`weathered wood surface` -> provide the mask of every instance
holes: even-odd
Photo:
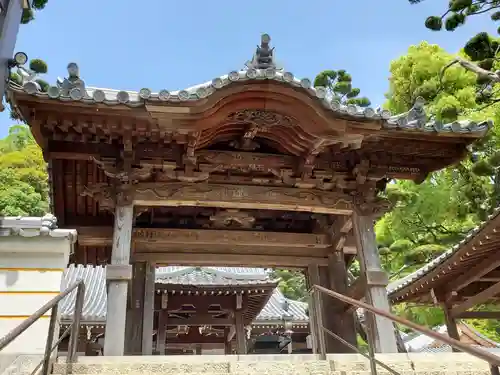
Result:
[[[146,262],[137,262],[132,264],[133,270],[133,274],[129,296],[129,303],[127,307],[126,328],[125,355],[137,355],[142,354],[142,344],[144,313],[145,282],[146,278]]]
[[[212,252],[203,254],[189,252],[185,251],[162,253],[136,253],[133,257],[134,261],[153,261],[159,264],[163,265],[196,266],[223,266],[246,267],[273,267],[296,268],[303,268],[310,264],[327,265],[329,259],[317,257],[295,256],[272,255],[248,254],[243,256],[237,253],[224,253],[224,254]]]
[[[153,262],[146,263],[146,268],[144,284],[144,301],[143,312],[142,335],[142,355],[152,355],[153,345],[153,331],[154,317],[155,285],[155,271],[156,267]]]
[[[133,185],[127,193],[135,205],[152,207],[159,206],[219,207],[224,208],[283,210],[349,215],[352,211],[352,198],[347,195],[339,193],[319,190],[260,186],[231,185],[203,183],[198,184],[173,182],[175,183],[140,183]],[[87,187],[85,194],[94,197],[102,206],[113,207],[115,194],[113,188],[105,183]]]
[[[374,220],[372,216],[362,216],[355,212],[352,217],[354,234],[356,239],[361,270],[363,274],[370,272],[383,272],[379,256],[375,237],[374,226]],[[377,315],[373,316],[368,315],[368,324],[370,324],[374,340],[375,352],[382,353],[397,353],[397,346],[393,323],[388,319]],[[390,307],[387,295],[386,285],[367,285],[366,302],[382,310],[390,312]]]
[[[264,260],[277,265],[286,265],[294,267],[306,267],[309,263],[327,265],[328,257],[334,250],[327,234],[290,233],[282,232],[224,230],[157,229],[153,228],[135,228],[133,232],[132,240],[133,248],[132,257],[134,261],[145,261],[173,263],[185,265],[203,265],[226,265],[238,263],[242,265],[249,264],[265,266]],[[78,241],[81,246],[105,246],[109,244],[112,233],[111,229],[107,227],[79,227],[78,232]],[[356,249],[353,245],[354,239],[350,236],[343,249],[343,254],[356,254]]]
[[[106,339],[104,347],[104,354],[111,356],[120,356],[124,355],[125,336],[128,287],[129,280],[108,280],[107,314],[106,335]],[[133,217],[133,205],[127,206],[117,206],[115,213],[115,221],[113,233],[111,265],[129,266],[130,257]]]
[[[181,245],[185,246],[198,245],[230,245],[249,246],[282,247],[326,249],[331,246],[327,235],[321,234],[296,233],[256,231],[224,230],[180,229],[133,228],[132,242],[139,247],[143,244],[148,243],[166,245]],[[111,243],[113,232],[111,228],[107,227],[81,227],[77,229],[78,233],[78,241],[81,245],[90,246],[100,245],[105,246]],[[157,251],[161,251],[160,247]]]

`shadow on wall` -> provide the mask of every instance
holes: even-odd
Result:
[[[8,287],[14,286],[19,279],[19,272],[18,270],[14,271],[13,270],[5,271],[0,270],[0,278],[4,278],[5,280],[5,285]]]

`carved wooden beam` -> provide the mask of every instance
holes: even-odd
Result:
[[[283,210],[345,215],[352,213],[352,198],[344,194],[326,191],[262,186],[231,185],[204,183],[195,184],[187,183],[139,183],[131,186],[131,196],[135,205],[146,206],[190,206],[253,209]],[[96,198],[99,203],[104,203],[107,207],[112,204],[113,190],[110,186],[101,184],[86,188],[85,194]]]
[[[275,232],[227,230],[207,230],[173,229],[135,228],[131,239],[138,248],[143,244],[152,244],[158,247],[158,251],[162,251],[162,247],[184,247],[229,246],[241,246],[270,248],[274,247],[283,248],[283,247],[305,249],[326,249],[331,245],[326,235],[322,234],[289,233]],[[78,235],[78,244],[85,246],[95,246],[99,243],[102,247],[111,245],[113,232],[111,227],[82,227],[77,229]]]
[[[292,171],[296,169],[296,158],[291,156],[248,152],[197,150],[195,154],[198,167],[201,171],[209,171],[216,167],[219,171],[237,170],[256,171],[265,172],[272,169]],[[398,153],[391,148],[391,154],[384,154],[383,158],[377,156],[376,160],[371,160],[368,178],[390,178],[420,180],[425,176],[428,171],[436,169],[436,165],[448,165],[452,160],[445,156],[438,158],[420,155],[413,157],[406,154],[400,149]],[[47,159],[86,160],[109,158],[115,159],[120,157],[120,149],[116,145],[110,144],[78,143],[59,141],[50,141],[48,148],[44,153]],[[165,163],[176,161],[172,144],[162,144],[142,143],[135,145],[134,152],[136,158],[135,162],[142,167],[149,166],[160,170]],[[331,178],[339,174],[348,172],[348,154],[339,153],[334,160],[330,160],[321,153],[314,159],[314,177]],[[389,148],[384,148],[372,151],[374,156],[376,151],[384,152]],[[369,160],[372,156],[368,153],[363,152]]]

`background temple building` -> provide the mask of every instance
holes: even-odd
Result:
[[[236,341],[234,333],[234,316],[233,305],[229,302],[237,294],[245,295],[249,302],[243,318],[247,327],[247,346],[250,353],[254,352],[277,353],[282,352],[306,353],[312,350],[307,347],[306,338],[309,334],[309,318],[307,314],[307,303],[287,299],[277,288],[277,281],[271,279],[268,271],[260,268],[222,267],[179,267],[171,266],[156,268],[155,289],[156,293],[154,345],[156,354],[184,354],[188,353],[207,354],[231,354],[236,348]],[[76,281],[82,279],[87,287],[83,312],[81,333],[82,337],[80,352],[86,352],[87,348],[86,344],[94,342],[103,334],[106,321],[106,282],[104,266],[90,266],[72,265],[65,271],[62,289],[65,289]],[[76,292],[62,300],[61,309],[62,326],[68,324],[73,320]],[[279,347],[279,338],[286,335],[291,337],[291,343]],[[255,345],[256,340],[260,342],[265,341],[270,345],[264,343]],[[162,299],[166,305],[162,307]],[[158,341],[163,339],[163,345]]]
[[[406,302],[438,306],[444,308],[447,329],[447,333],[452,337],[458,339],[460,335],[460,330],[457,326],[457,320],[478,319],[500,319],[498,304],[500,296],[500,258],[498,254],[498,247],[500,243],[500,209],[499,207],[488,219],[469,232],[465,239],[418,270],[388,285],[389,298],[393,304]]]

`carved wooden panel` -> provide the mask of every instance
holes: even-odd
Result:
[[[209,230],[169,229],[135,228],[133,232],[132,240],[135,244],[146,243],[150,244],[155,243],[163,245],[183,245],[187,246],[194,245],[199,246],[204,244],[221,246],[226,245],[279,247],[316,248],[326,248],[331,245],[326,234],[285,233],[257,231]],[[112,228],[108,227],[83,227],[78,229],[78,242],[82,245],[98,242],[105,244],[110,243],[112,239]]]
[[[145,206],[208,206],[230,208],[269,209],[290,210],[337,214],[350,214],[352,210],[351,200],[349,196],[333,192],[290,188],[255,186],[214,184],[204,183],[197,184],[181,183],[141,183],[136,185],[133,195],[135,204]]]

